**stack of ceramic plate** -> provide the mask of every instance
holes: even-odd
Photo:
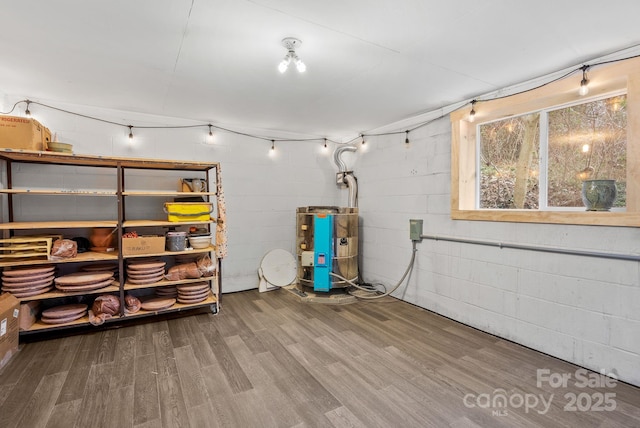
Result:
[[[154,297],[150,298],[147,298],[143,300],[142,299],[141,308],[148,311],[154,311],[166,309],[174,305],[176,301],[176,298],[167,297]]]
[[[127,283],[140,285],[156,283],[163,279],[165,271],[164,269],[166,262],[155,260],[149,260],[145,261],[133,261],[127,264]]]
[[[2,274],[2,291],[10,293],[19,298],[33,296],[48,292],[53,289],[54,272],[55,266],[42,266],[38,267],[19,268],[10,270],[5,270]]]
[[[48,142],[47,144],[50,151],[58,152],[63,153],[72,153],[73,144],[72,146],[72,144],[57,142]]]
[[[178,291],[176,287],[177,286],[166,286],[164,287],[159,287],[155,289],[156,296],[161,297],[166,297],[177,298],[178,296]]]
[[[177,285],[177,289],[178,295],[177,299],[179,303],[191,304],[200,302],[206,300],[209,294],[210,286],[208,282],[199,282],[195,283]]]
[[[41,315],[41,322],[48,324],[62,324],[74,321],[87,315],[88,306],[85,304],[68,304],[54,307],[44,310]]]
[[[54,282],[57,289],[66,292],[76,292],[96,290],[103,288],[112,284],[114,279],[112,272],[77,272],[74,273],[55,278]]]
[[[87,272],[111,272],[114,276],[118,269],[118,265],[114,263],[102,263],[98,264],[85,265],[81,269],[82,271]]]

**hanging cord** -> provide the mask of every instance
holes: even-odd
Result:
[[[398,289],[414,266],[415,258],[417,250],[416,247],[416,241],[412,241],[412,255],[408,266],[403,275],[397,284],[390,290],[378,295],[372,296],[361,296],[350,293],[348,293],[358,298],[368,300],[379,299],[385,297],[389,295]],[[354,282],[343,277],[337,274],[331,272],[330,275],[335,277],[341,280],[346,282],[356,288],[368,292],[375,292],[370,289],[359,285]]]

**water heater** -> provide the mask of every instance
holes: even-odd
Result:
[[[355,281],[358,276],[358,266],[357,262],[358,248],[358,208],[352,208],[327,206],[310,206],[297,208],[297,234],[298,286],[302,292],[307,287],[313,287],[313,291],[325,293],[338,288],[345,288],[350,285],[344,280],[331,274],[335,274],[350,281]]]

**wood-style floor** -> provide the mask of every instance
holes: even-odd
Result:
[[[575,366],[483,333],[395,299],[338,306],[304,303],[284,289],[261,294],[253,291],[224,295],[220,315],[202,314],[23,344],[20,351],[0,373],[0,427],[242,427],[640,427],[640,389],[624,384],[581,389],[583,373]],[[566,388],[548,384],[546,378],[556,379],[570,375]],[[546,375],[537,387],[537,369],[547,369]]]

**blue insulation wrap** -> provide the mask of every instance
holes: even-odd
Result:
[[[330,274],[333,268],[332,264],[333,258],[333,216],[329,214],[316,214],[314,217],[314,291],[327,292],[331,290],[331,278]]]

